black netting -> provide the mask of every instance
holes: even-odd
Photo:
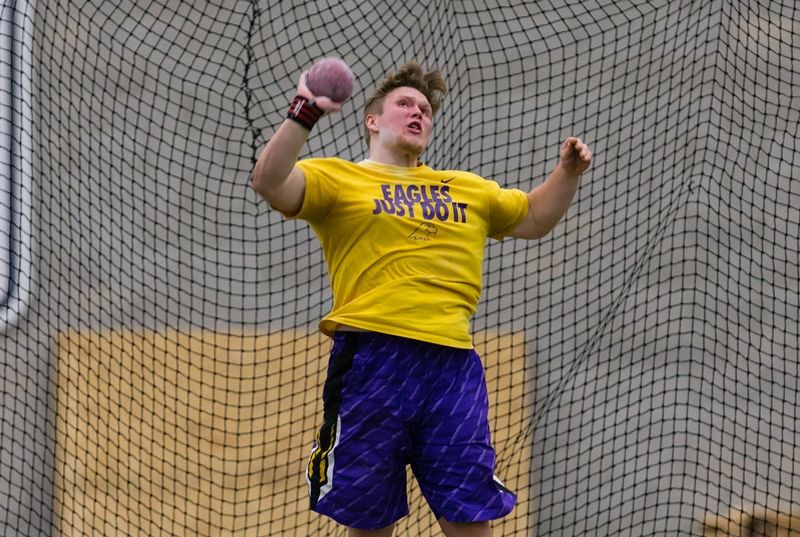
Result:
[[[590,143],[595,159],[568,214],[552,234],[534,243],[511,239],[487,245],[483,297],[473,325],[489,381],[499,476],[520,494],[516,511],[495,526],[495,535],[637,535],[770,534],[800,507],[800,323],[800,206],[798,128],[800,99],[800,10],[793,0],[697,1],[266,2],[42,0],[3,3],[0,32],[0,104],[4,145],[0,186],[0,524],[3,535],[345,535],[343,530],[308,512],[302,468],[320,418],[321,385],[329,343],[315,328],[331,304],[322,252],[306,223],[283,220],[251,191],[249,177],[256,156],[284,116],[300,72],[321,56],[340,56],[352,66],[358,87],[341,114],[320,120],[303,156],[365,157],[360,110],[375,81],[410,58],[442,70],[450,88],[424,160],[435,168],[461,168],[524,190],[541,182],[556,163],[558,146],[571,133]],[[411,484],[411,515],[400,523],[397,535],[440,535],[423,501]]]

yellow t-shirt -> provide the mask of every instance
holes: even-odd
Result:
[[[472,348],[469,322],[477,307],[481,291],[483,254],[487,237],[502,238],[520,222],[529,210],[526,194],[519,189],[503,189],[497,183],[464,171],[439,171],[423,165],[411,169],[368,161],[354,163],[336,158],[313,158],[299,161],[297,165],[305,174],[306,184],[303,202],[297,217],[308,221],[320,240],[328,266],[333,296],[333,309],[320,323],[322,333],[331,335],[340,324],[377,332],[406,337],[458,348]]]

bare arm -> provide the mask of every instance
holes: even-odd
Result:
[[[579,186],[581,174],[587,169],[591,162],[592,156],[590,148],[577,137],[569,137],[562,143],[559,162],[545,182],[531,190],[528,194],[528,212],[522,222],[509,234],[515,237],[529,239],[541,238],[551,231],[566,213]]]
[[[301,169],[295,166],[303,146],[309,137],[310,131],[295,121],[286,118],[269,140],[257,159],[252,175],[252,187],[275,209],[289,215],[297,214],[301,208],[305,187],[305,177]],[[305,72],[301,74],[297,89],[297,95],[316,102],[317,106],[328,113],[339,111],[342,105],[334,102],[326,97],[314,97],[305,85]]]
[[[295,164],[298,159],[300,152],[310,133],[302,126],[290,119],[286,119],[270,139],[259,156],[252,175],[252,187],[276,210],[292,215],[300,211],[305,187],[305,178],[303,172]]]

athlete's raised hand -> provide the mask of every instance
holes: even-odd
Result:
[[[560,152],[560,164],[565,171],[572,174],[579,175],[588,168],[591,163],[592,155],[588,145],[583,142],[580,138],[574,137],[568,137],[562,144]]]
[[[311,92],[306,83],[306,79],[308,71],[306,70],[301,73],[297,88],[297,95],[305,98],[309,101],[315,104],[326,113],[331,113],[340,111],[342,107],[342,103],[337,103],[328,97],[315,95]]]

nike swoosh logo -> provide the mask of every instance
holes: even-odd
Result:
[[[446,183],[444,184],[451,182],[454,178],[455,180],[455,176],[452,177],[448,179],[443,179],[442,178],[441,183]]]

